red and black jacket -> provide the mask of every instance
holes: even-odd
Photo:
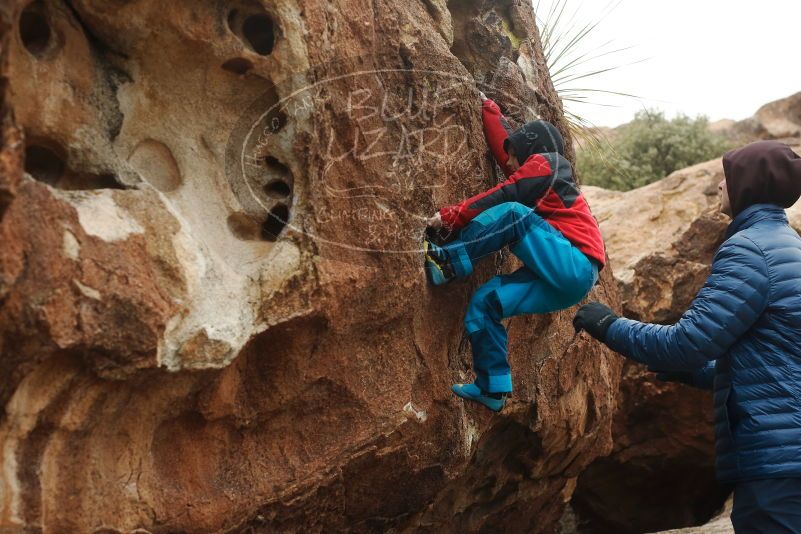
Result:
[[[530,207],[587,256],[598,261],[601,269],[605,264],[605,250],[599,227],[584,197],[576,186],[570,163],[559,153],[537,153],[530,155],[515,173],[506,164],[509,156],[504,149],[504,142],[512,131],[496,103],[488,99],[483,102],[482,113],[485,134],[493,156],[507,177],[505,181],[486,191],[455,205],[442,207],[439,212],[445,227],[451,230],[461,229],[480,213],[488,208],[504,202],[518,202]]]

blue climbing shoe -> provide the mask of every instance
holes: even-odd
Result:
[[[427,239],[424,241],[425,259],[425,269],[427,277],[432,284],[437,285],[441,285],[449,282],[457,276],[450,261],[450,257],[447,251]]]
[[[500,412],[504,406],[508,395],[507,393],[495,394],[486,393],[474,384],[454,384],[451,389],[459,397],[476,402],[495,412]],[[496,394],[499,398],[495,398]]]

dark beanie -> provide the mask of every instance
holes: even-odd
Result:
[[[546,121],[539,120],[529,122],[516,130],[504,141],[504,149],[508,154],[510,145],[513,148],[517,159],[521,164],[531,155],[537,153],[555,153],[564,154],[564,144],[563,139],[559,131],[554,125]]]
[[[777,141],[758,141],[724,154],[723,164],[727,188],[733,217],[751,205],[763,203],[775,204],[788,209],[801,198],[801,158],[785,144]]]

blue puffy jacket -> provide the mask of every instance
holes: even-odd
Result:
[[[717,478],[724,482],[783,477],[801,477],[801,237],[790,227],[784,209],[772,204],[755,204],[740,212],[730,224],[725,241],[715,255],[710,276],[686,313],[673,325],[647,324],[620,318],[610,326],[604,341],[614,350],[632,359],[648,364],[650,368],[666,371],[692,371],[694,385],[714,389]]]

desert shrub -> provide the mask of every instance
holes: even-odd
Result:
[[[624,191],[643,186],[658,180],[677,170],[718,157],[731,148],[731,142],[721,135],[710,131],[708,119],[703,116],[692,118],[682,114],[670,120],[664,117],[664,113],[656,110],[645,110],[636,114],[635,120],[618,128],[599,142],[589,144],[579,151],[577,157],[577,167],[582,183],[617,190]]]

